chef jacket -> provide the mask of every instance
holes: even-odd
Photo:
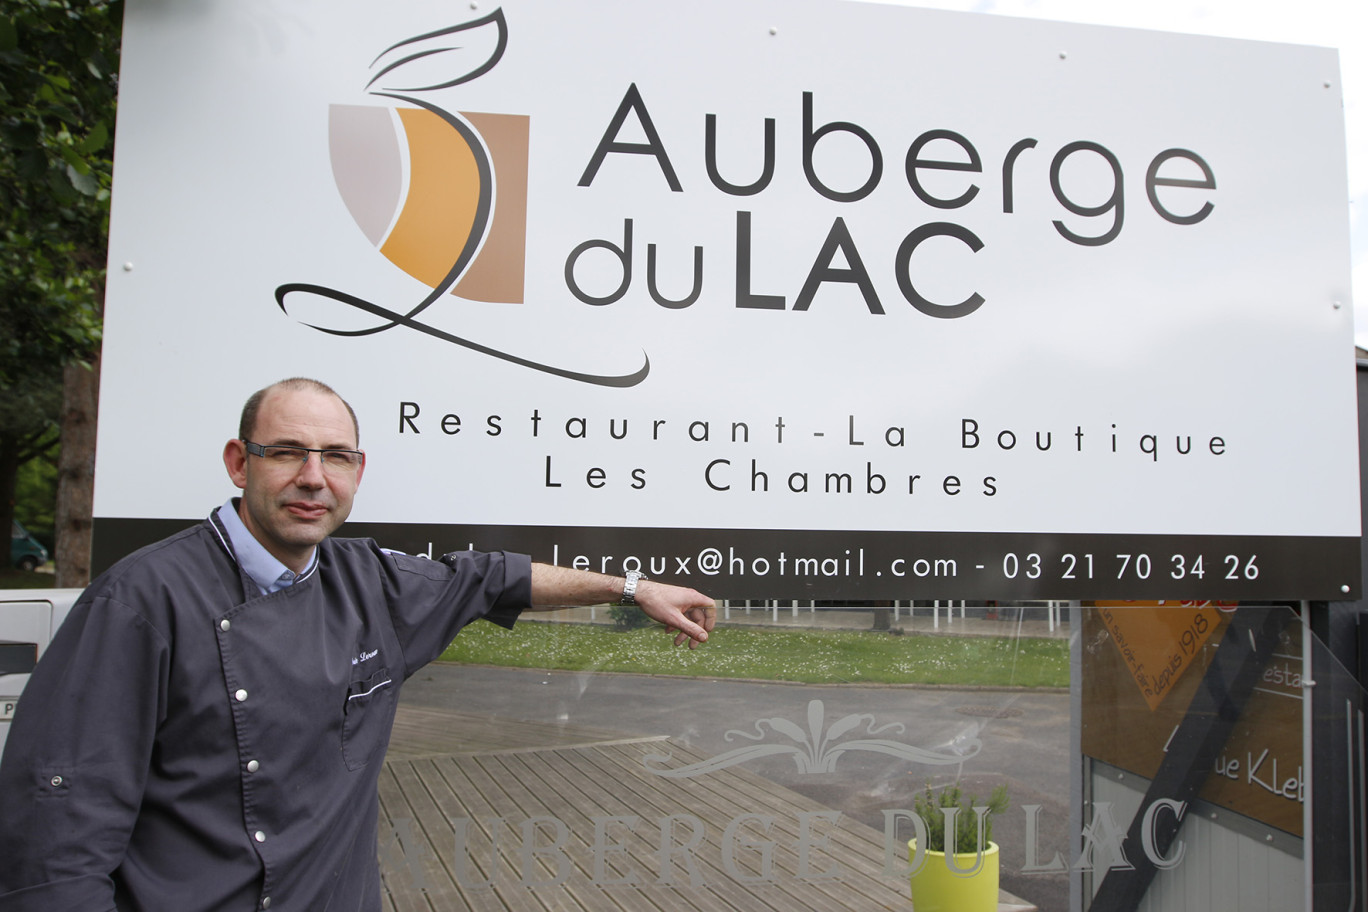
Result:
[[[386,552],[369,539],[327,539],[318,545],[316,565],[291,586],[266,595],[241,571],[217,511],[207,521],[122,559],[86,590],[50,644],[22,696],[0,766],[0,912],[270,910],[274,912],[369,912],[380,909],[377,784],[402,682],[440,654],[463,625],[482,617],[509,628],[531,600],[530,558],[520,554],[461,552],[435,561]]]

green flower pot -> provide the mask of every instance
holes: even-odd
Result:
[[[999,846],[992,841],[983,853],[956,853],[948,859],[946,853],[928,850],[924,854],[923,864],[910,874],[911,895],[914,912],[997,912],[999,890]],[[909,860],[916,865],[916,839],[909,841]]]

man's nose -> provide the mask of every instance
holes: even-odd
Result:
[[[301,465],[297,478],[297,483],[302,487],[317,489],[326,486],[321,458],[321,453],[309,452]]]

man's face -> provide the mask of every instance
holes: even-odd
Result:
[[[297,573],[306,568],[314,547],[339,527],[349,514],[364,466],[350,472],[325,471],[318,454],[310,454],[307,461],[283,466],[247,453],[241,440],[230,440],[224,448],[224,463],[234,483],[243,490],[240,513],[245,526],[271,554]],[[275,389],[262,402],[250,440],[261,445],[288,445],[318,449],[357,449],[354,425],[344,404],[334,396],[311,391]]]

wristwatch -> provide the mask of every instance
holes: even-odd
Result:
[[[645,575],[638,571],[630,570],[625,572],[625,583],[622,592],[619,604],[627,606],[638,605],[635,597],[638,584],[640,580],[648,579]]]

